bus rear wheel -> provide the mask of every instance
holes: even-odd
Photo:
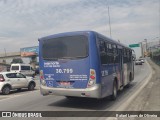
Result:
[[[113,86],[111,98],[111,100],[116,100],[117,96],[117,85],[116,81],[114,81]]]

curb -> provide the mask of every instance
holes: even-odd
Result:
[[[122,107],[120,107],[115,111],[124,111],[133,100],[142,90],[148,83],[151,79],[153,74],[153,70],[147,60],[146,62],[147,64],[151,70],[151,73],[147,76],[146,77],[145,82],[144,80],[144,85],[143,83],[141,87],[140,85],[140,88],[128,99],[125,103],[120,106]]]
[[[147,84],[148,84],[152,77],[153,73],[154,73],[152,68],[148,62],[147,60],[146,62],[151,71],[151,73],[147,76],[145,78],[144,85],[143,83],[141,87],[140,85],[140,88],[128,99],[125,103],[121,104],[121,106],[120,107],[115,110],[117,111],[127,111],[125,110],[129,105],[135,98],[136,96],[137,98],[137,96]],[[106,120],[118,120],[118,118],[114,117],[110,117],[108,118],[104,119]]]

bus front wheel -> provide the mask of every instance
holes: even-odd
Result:
[[[111,100],[116,100],[117,96],[117,83],[118,82],[114,81],[113,86],[111,98]]]

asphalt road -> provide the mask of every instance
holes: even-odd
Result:
[[[0,111],[87,111],[96,110],[111,111],[115,111],[123,105],[137,90],[140,87],[151,72],[151,70],[147,63],[142,64],[144,65],[136,65],[135,68],[135,78],[133,82],[131,84],[129,88],[125,88],[124,90],[120,92],[116,101],[112,101],[108,98],[102,99],[104,100],[88,99],[79,99],[69,100],[62,96],[42,96],[38,90],[27,92],[24,94],[19,94],[5,99],[1,99],[0,102]],[[60,119],[65,119],[63,118],[45,118],[45,120]],[[77,119],[84,119],[82,118],[74,118]],[[0,95],[1,98],[3,96],[1,95]],[[93,118],[96,119],[100,119],[98,118]]]
[[[4,94],[0,93],[0,102],[3,98],[4,99],[10,98],[18,96],[25,94],[32,91],[28,91],[28,89],[26,88],[22,88],[21,91],[14,90],[10,91],[10,94],[8,95],[2,95]],[[39,76],[37,76],[33,79],[35,79],[36,85],[35,90],[33,91],[39,90],[40,83],[39,82]]]

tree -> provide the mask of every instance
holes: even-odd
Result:
[[[24,63],[22,59],[20,58],[13,58],[13,60],[12,60],[11,64],[16,63]]]

